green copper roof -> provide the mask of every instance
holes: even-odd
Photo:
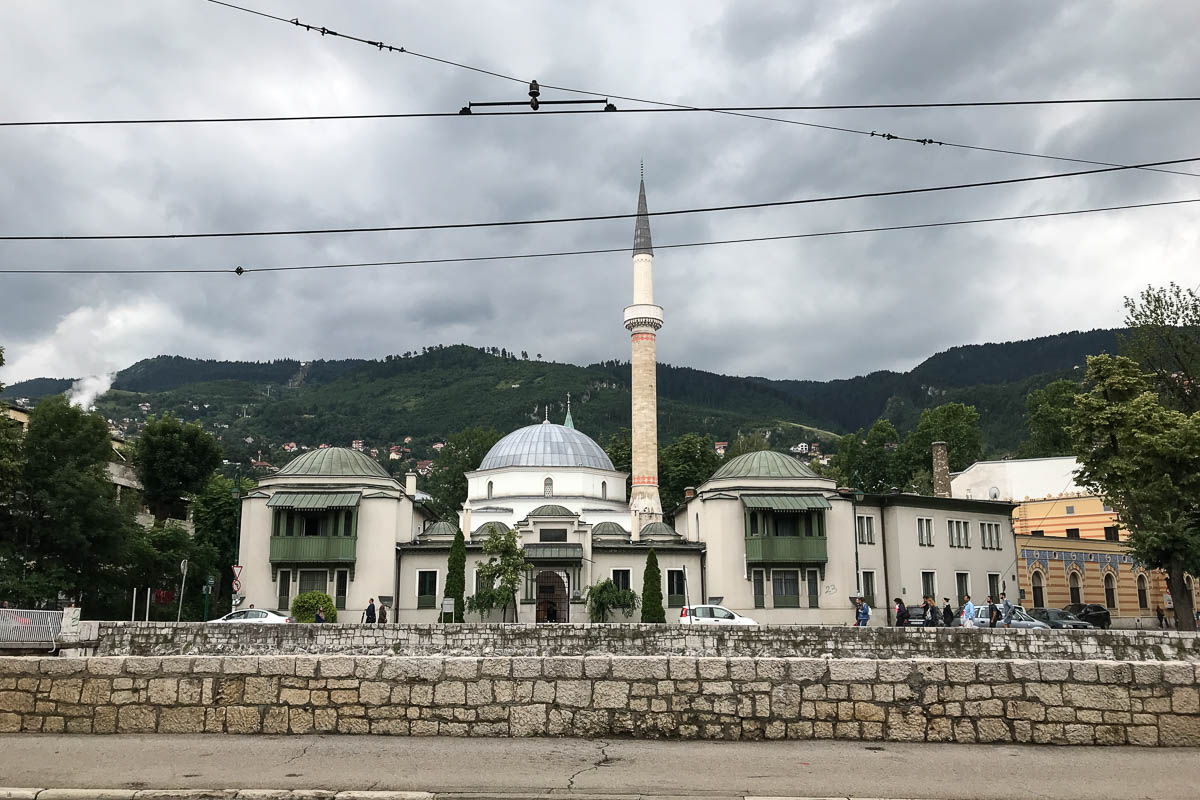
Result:
[[[627,539],[630,533],[617,523],[610,521],[604,521],[594,526],[591,532],[593,536],[618,536]]]
[[[343,492],[337,493],[331,492],[319,493],[277,492],[267,502],[268,507],[308,511],[357,507],[360,497],[360,492]]]
[[[818,477],[808,466],[789,456],[773,451],[755,451],[738,456],[725,464],[714,473],[710,480],[734,478],[813,478]]]
[[[640,533],[641,538],[654,537],[666,537],[675,538],[677,535],[676,531],[667,524],[663,522],[651,522],[643,527]]]
[[[527,515],[531,517],[536,516],[577,516],[576,514],[563,506],[554,504],[548,504],[536,508]]]
[[[388,473],[380,464],[361,452],[347,448],[337,447],[329,447],[310,451],[289,462],[276,474],[280,476],[374,477],[389,478]]]
[[[817,510],[832,509],[831,505],[823,495],[742,495],[741,499],[745,507],[749,509],[765,509],[784,512],[803,512],[811,510]]]
[[[446,536],[453,537],[458,533],[458,528],[452,523],[445,521],[438,521],[432,525],[423,532],[423,536]]]

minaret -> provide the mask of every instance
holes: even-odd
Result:
[[[652,271],[653,253],[643,177],[640,184],[633,250],[633,304],[624,309],[624,325],[632,335],[632,486],[630,498],[632,529],[636,537],[648,523],[662,521],[662,510],[658,489],[656,374],[656,333],[663,325],[663,309],[654,303]]]

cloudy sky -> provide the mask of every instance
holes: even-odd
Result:
[[[538,116],[519,117],[0,129],[0,235],[163,233],[420,224],[623,213],[635,208],[639,160],[644,160],[650,210],[782,200],[1063,172],[1086,165],[892,141],[778,122],[701,113]],[[256,9],[527,79],[607,93],[704,106],[918,102],[1196,94],[1200,76],[1194,38],[1200,19],[1196,3],[894,2],[526,2],[350,3],[244,0]],[[1198,207],[1185,205],[1069,218],[657,252],[654,287],[667,319],[658,341],[660,360],[727,373],[821,379],[909,367],[945,347],[1121,324],[1121,298],[1149,284],[1200,282]],[[101,373],[159,353],[237,359],[375,357],[441,342],[501,346],[577,363],[629,356],[620,316],[632,293],[629,257],[615,254],[554,259],[243,275],[0,276],[0,381]],[[455,111],[468,101],[522,100],[523,85],[407,55],[387,53],[197,0],[164,3],[7,0],[0,103],[6,120],[381,113]],[[160,241],[0,242],[2,268],[258,267],[486,255],[631,246],[632,220],[458,231]],[[1127,164],[1199,156],[1200,103],[977,109],[780,112],[789,119],[976,145]],[[657,218],[651,222],[656,244],[916,223],[1200,197],[1200,178],[1141,171],[915,196]],[[542,99],[577,97],[546,89]]]

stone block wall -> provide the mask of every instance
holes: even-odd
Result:
[[[1189,662],[1029,661],[1021,660],[632,657],[610,656],[580,657],[177,656],[173,657],[0,658],[0,732],[309,734],[323,733],[507,737],[540,736],[741,739],[823,739],[1173,746],[1200,746],[1200,665]]]
[[[382,625],[344,624],[315,625],[101,622],[99,628],[96,655],[225,655],[333,653],[388,655],[493,655],[530,656],[615,654],[619,655],[876,658],[1097,659],[1124,661],[1200,661],[1200,638],[1193,634],[1164,631],[1041,631],[973,629],[861,628],[830,626],[765,626],[717,628],[702,626],[624,624],[591,625],[477,624],[437,625],[399,624]]]

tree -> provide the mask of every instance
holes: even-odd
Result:
[[[214,474],[203,489],[194,496],[191,507],[195,541],[200,545],[211,547],[215,555],[214,571],[218,575],[213,598],[214,607],[221,604],[221,599],[232,595],[232,565],[237,563],[239,555],[236,551],[239,500],[235,496],[233,480]],[[241,478],[241,495],[247,494],[257,484],[248,478]]]
[[[590,621],[594,623],[606,623],[612,612],[619,610],[623,612],[625,617],[630,617],[639,605],[639,599],[636,593],[631,590],[618,588],[610,578],[589,587],[587,591],[587,607]]]
[[[924,410],[916,429],[906,437],[899,450],[900,474],[904,476],[905,482],[898,485],[903,489],[909,477],[922,468],[928,468],[931,462],[931,444],[936,441],[945,441],[948,446],[949,467],[951,471],[961,471],[980,459],[983,453],[983,436],[979,422],[979,415],[974,407],[955,402]]]
[[[1170,407],[1189,413],[1200,411],[1200,297],[1194,290],[1184,289],[1172,282],[1165,288],[1147,287],[1138,298],[1125,298],[1126,324],[1130,332],[1121,339],[1121,352],[1137,361],[1143,369],[1153,373],[1156,387]]]
[[[142,483],[145,501],[158,524],[180,510],[181,498],[201,491],[221,462],[221,448],[213,437],[197,425],[183,423],[169,413],[156,418],[150,418],[137,441],[136,462],[139,479]]]
[[[893,488],[907,488],[910,477],[901,464],[898,455],[899,435],[889,420],[882,419],[875,422],[866,434],[861,431],[841,437],[831,463],[841,484],[872,493],[888,492]]]
[[[466,553],[464,533],[460,528],[456,532],[449,554],[447,575],[444,596],[454,600],[453,622],[464,622],[464,606]]]
[[[643,584],[641,602],[641,623],[666,623],[661,584],[661,577],[656,554],[653,547],[648,552],[643,578]]]
[[[318,591],[309,591],[295,596],[292,602],[291,613],[294,620],[299,623],[314,623],[317,607],[321,608],[324,613],[326,622],[337,622],[337,612],[335,600],[326,593]]]
[[[683,499],[684,488],[698,486],[712,475],[720,465],[721,459],[716,453],[711,438],[692,433],[683,435],[659,452],[659,489],[662,508],[668,510],[675,508]]]
[[[1026,421],[1030,436],[1020,446],[1019,455],[1024,458],[1033,458],[1070,455],[1072,451],[1071,437],[1069,432],[1075,399],[1081,387],[1073,381],[1063,379],[1052,382],[1043,388],[1031,391],[1026,399]]]
[[[1147,567],[1166,570],[1179,630],[1196,630],[1192,594],[1185,586],[1185,573],[1200,575],[1200,470],[1200,411],[1188,413],[1164,406],[1150,379],[1133,359],[1103,355],[1088,358],[1086,391],[1077,399],[1070,432],[1079,464],[1078,482],[1106,498],[1130,533],[1128,545],[1133,556]]]
[[[483,545],[483,552],[489,556],[489,561],[478,566],[479,585],[467,604],[468,610],[485,614],[496,608],[502,610],[502,621],[507,621],[507,610],[510,604],[513,608],[513,621],[518,621],[518,609],[517,596],[526,568],[526,562],[515,530],[502,528],[497,525],[489,524],[487,538]]]
[[[426,488],[431,497],[431,503],[436,513],[443,518],[455,518],[467,497],[467,481],[464,473],[476,470],[492,446],[502,437],[492,428],[472,427],[459,432],[449,437],[434,464]]]
[[[724,456],[726,462],[738,456],[751,452],[766,450],[770,449],[769,441],[766,436],[760,433],[739,434],[731,444],[727,446]]]

